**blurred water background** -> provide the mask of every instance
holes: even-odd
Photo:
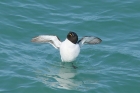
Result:
[[[52,0],[1,0],[0,3],[0,92],[3,93],[140,93],[140,4],[139,0],[73,0],[60,0],[56,1]],[[69,31],[73,31],[77,33],[80,39],[84,36],[96,36],[102,39],[104,41],[100,44],[96,45],[85,45],[81,48],[81,52],[77,59],[76,59],[74,63],[79,68],[73,69],[69,63],[62,65],[60,56],[59,51],[55,49],[49,44],[35,44],[29,41],[34,37],[43,34],[57,35],[62,41],[65,40],[66,36]]]

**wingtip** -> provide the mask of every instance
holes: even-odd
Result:
[[[100,44],[102,41],[103,40],[97,37],[96,38],[95,44]]]
[[[40,38],[39,37],[35,37],[31,39],[31,42],[40,42]]]
[[[103,40],[97,37],[99,41],[100,44],[102,41]]]
[[[36,38],[32,38],[31,41],[32,42],[36,42]]]
[[[99,44],[103,41],[99,38],[97,37],[93,37],[95,38],[90,41],[89,41],[85,43],[92,44]]]

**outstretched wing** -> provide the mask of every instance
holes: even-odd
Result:
[[[34,38],[33,37],[31,41],[33,42],[42,43],[49,43],[55,47],[56,49],[60,49],[59,48],[61,44],[61,42],[57,36],[47,35],[40,35],[38,36]]]
[[[78,41],[78,42],[81,47],[83,44],[99,44],[102,40],[100,38],[96,37],[88,36],[83,37],[81,40]]]

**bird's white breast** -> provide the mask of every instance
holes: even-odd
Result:
[[[60,47],[60,52],[61,58],[63,62],[69,62],[74,61],[77,56],[78,56],[80,52],[80,48],[79,44],[74,44],[67,39],[64,41],[63,41]]]

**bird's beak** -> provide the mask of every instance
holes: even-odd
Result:
[[[72,36],[72,34],[68,34],[71,36]]]

